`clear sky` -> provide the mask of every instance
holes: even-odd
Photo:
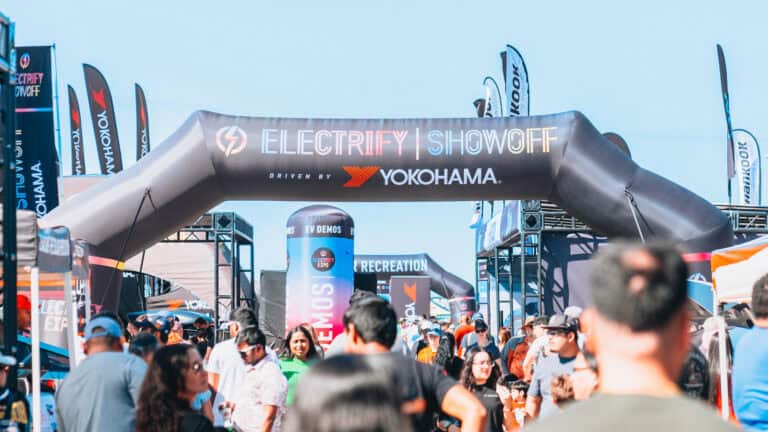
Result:
[[[530,76],[532,114],[580,110],[602,131],[616,131],[626,138],[637,163],[675,181],[712,201],[726,201],[724,126],[715,44],[723,44],[728,62],[733,126],[750,129],[761,142],[768,138],[766,27],[767,5],[758,1],[549,2],[424,0],[412,1],[233,1],[211,2],[167,0],[119,2],[110,1],[4,0],[0,9],[16,22],[16,45],[57,44],[60,107],[66,111],[66,84],[75,87],[86,119],[88,114],[81,63],[91,63],[102,71],[110,84],[116,106],[124,164],[130,167],[135,153],[134,81],[142,85],[148,100],[152,146],[157,146],[197,108],[242,115],[292,117],[473,117],[472,100],[483,95],[482,78],[487,74],[501,79],[499,52],[508,43],[515,45],[524,56]],[[447,269],[474,282],[473,235],[468,227],[472,204],[462,203],[338,204],[356,220],[356,253],[428,253]],[[282,269],[285,265],[284,225],[288,215],[308,203],[224,202],[219,208],[239,212],[255,225],[257,239],[256,269]],[[84,121],[88,172],[97,173],[98,165],[90,122]],[[63,173],[70,174],[69,124],[62,115]]]

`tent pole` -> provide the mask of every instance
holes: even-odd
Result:
[[[37,431],[41,430],[41,368],[40,345],[40,304],[39,281],[39,267],[32,267],[30,276],[31,296],[31,341],[32,373],[32,418],[33,430]]]
[[[78,315],[77,310],[74,304],[74,299],[72,283],[72,275],[71,270],[63,274],[64,280],[65,308],[67,316],[67,341],[69,349],[69,358],[70,370],[72,370],[76,367],[78,362],[77,360],[79,349],[77,342]]]

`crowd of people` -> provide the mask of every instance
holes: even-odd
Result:
[[[719,345],[719,323],[705,323],[702,340],[693,343],[687,304],[687,267],[675,249],[659,244],[614,244],[596,256],[591,281],[591,308],[572,307],[551,316],[528,317],[517,335],[506,329],[493,337],[485,317],[476,313],[464,315],[455,326],[426,317],[399,320],[390,303],[373,293],[356,290],[343,317],[344,333],[323,352],[309,323],[289,329],[280,346],[268,343],[251,308],[233,310],[227,325],[229,338],[213,345],[213,332],[206,321],[196,322],[194,335],[186,335],[172,315],[132,320],[124,329],[118,316],[107,312],[95,315],[85,328],[85,358],[66,378],[56,393],[56,414],[59,431],[238,431],[339,432],[464,431],[571,430],[575,431],[630,430],[694,430],[699,431],[768,430],[768,275],[754,285],[752,304],[755,326],[735,347],[729,386],[734,416],[724,422],[716,410],[723,398],[719,392],[719,374],[706,384],[706,397],[684,386],[698,380],[679,378],[690,369],[704,376],[712,367],[691,367],[692,348],[708,361],[721,357],[710,348]]]

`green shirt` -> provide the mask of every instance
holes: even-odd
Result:
[[[310,366],[309,362],[302,361],[296,358],[291,359],[280,359],[279,364],[283,374],[288,382],[288,391],[286,401],[286,405],[292,405],[293,403],[295,389],[299,376],[307,370]]]

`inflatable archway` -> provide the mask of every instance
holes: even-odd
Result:
[[[67,225],[74,236],[88,240],[94,247],[97,255],[123,260],[146,248],[224,200],[400,201],[522,199],[549,199],[606,236],[637,237],[639,228],[646,237],[661,237],[675,242],[687,252],[710,251],[733,243],[733,232],[727,217],[703,198],[638,166],[613,145],[579,112],[527,117],[499,118],[353,120],[261,118],[239,117],[199,111],[154,151],[128,169],[65,202],[41,221],[41,226]]]

